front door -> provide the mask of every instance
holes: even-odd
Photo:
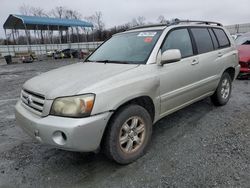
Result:
[[[198,56],[194,55],[193,45],[192,44],[188,29],[184,28],[181,28],[170,31],[165,40],[162,46],[161,50],[162,54],[165,50],[172,49],[179,49],[181,53],[182,57],[181,61],[176,62],[163,65],[158,67],[158,74],[160,78],[160,84],[161,112],[162,117],[176,110],[201,95],[196,85],[202,77],[199,72],[201,67],[200,66]]]

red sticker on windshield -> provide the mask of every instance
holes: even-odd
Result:
[[[153,39],[152,37],[146,37],[145,39],[144,37],[144,42],[149,43],[151,43]]]

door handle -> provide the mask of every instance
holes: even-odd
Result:
[[[218,57],[222,57],[223,55],[220,51],[218,54]]]
[[[191,65],[195,65],[199,64],[199,61],[194,59],[191,64]]]

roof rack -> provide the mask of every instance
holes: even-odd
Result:
[[[170,21],[165,22],[167,23],[161,24],[153,24],[147,25],[137,26],[127,29],[127,31],[131,30],[140,29],[151,27],[157,27],[164,26],[168,27],[166,26],[177,25],[183,23],[191,23],[202,24],[211,25],[224,26],[221,23],[209,21],[193,20],[186,20],[174,19]]]
[[[127,29],[126,31],[138,29],[141,29],[151,27],[158,27],[165,26],[165,27],[169,25],[166,24],[150,24],[146,25],[137,26]]]
[[[169,25],[176,25],[182,23],[193,23],[202,24],[211,25],[213,24],[219,26],[223,26],[221,23],[209,21],[194,20],[185,20],[175,19],[171,21],[170,20]]]

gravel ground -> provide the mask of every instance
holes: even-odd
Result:
[[[154,127],[151,147],[145,156],[134,163],[126,166],[120,166],[108,160],[101,154],[68,152],[42,145],[32,140],[16,126],[14,115],[14,106],[18,99],[21,87],[25,80],[46,71],[73,63],[70,61],[56,61],[52,62],[40,62],[29,64],[5,65],[0,62],[0,187],[132,187],[250,187],[250,80],[235,80],[230,102],[224,107],[214,107],[208,99],[202,100],[159,121]]]

